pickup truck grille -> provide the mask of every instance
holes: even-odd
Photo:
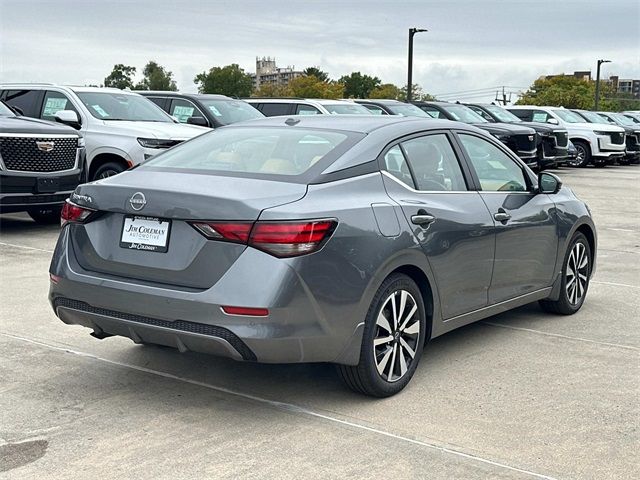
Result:
[[[622,133],[612,132],[614,133],[610,133],[611,143],[616,144],[624,144],[625,140],[625,135],[626,134]]]
[[[74,136],[70,137],[26,137],[0,136],[0,156],[7,170],[27,172],[55,172],[73,169],[75,165],[78,145],[78,138]]]
[[[555,131],[554,130],[553,135],[556,141],[556,145],[559,147],[567,147],[568,145],[568,133],[565,131]]]

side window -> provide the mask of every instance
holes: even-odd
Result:
[[[406,160],[400,147],[396,145],[387,152],[384,157],[385,169],[398,180],[412,188],[416,188],[409,168]]]
[[[430,106],[420,106],[420,108],[432,117],[435,118],[445,118],[438,109],[435,108]]]
[[[260,109],[262,113],[266,116],[277,116],[288,115],[291,111],[290,104],[284,103],[262,103]]]
[[[508,110],[512,113],[519,118],[524,121],[533,121],[532,118],[532,111],[528,110],[515,109],[513,110]]]
[[[371,114],[376,115],[386,115],[387,113],[380,107],[374,105],[364,104],[362,105],[369,110]]]
[[[169,99],[161,97],[144,97],[151,101],[159,107],[166,111],[167,111],[167,107],[168,101]]]
[[[4,99],[6,103],[12,107],[18,108],[25,116],[36,117],[39,115],[39,103],[42,98],[42,91],[38,90],[11,90],[7,91]]]
[[[180,123],[187,123],[188,119],[192,117],[199,117],[204,118],[204,116],[200,110],[196,108],[194,104],[186,100],[180,99],[174,99],[173,98],[169,114],[177,118]]]
[[[490,122],[494,122],[494,119],[486,112],[483,109],[476,106],[469,105],[468,107],[486,120]]]
[[[518,164],[504,152],[496,146],[484,139],[474,136],[466,134],[459,134],[459,138],[471,161],[473,167],[479,179],[481,187],[483,191],[527,191],[527,184],[524,173]]]
[[[304,104],[299,104],[297,106],[295,114],[300,115],[313,115],[320,114],[321,112],[313,106]]]
[[[54,115],[61,110],[71,110],[75,112],[79,115],[77,110],[66,96],[62,93],[51,91],[47,91],[45,95],[40,117],[45,120],[54,121]]]
[[[402,143],[402,147],[406,153],[418,190],[429,191],[466,191],[467,187],[457,158],[446,134],[435,134],[412,139]]]
[[[534,110],[531,115],[532,121],[537,122],[546,123],[551,117],[547,112],[539,110]]]

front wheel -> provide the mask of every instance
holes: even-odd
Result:
[[[561,290],[559,299],[554,301],[548,300],[539,301],[541,306],[547,312],[569,315],[576,313],[583,305],[587,292],[589,284],[592,265],[592,255],[589,244],[584,234],[577,232],[572,238],[566,253],[562,271]]]
[[[380,397],[388,397],[400,392],[409,382],[416,369],[422,354],[426,332],[425,308],[421,293],[415,282],[404,274],[393,274],[384,281],[374,297],[366,318],[359,362],[356,366],[337,365],[337,369],[342,380],[350,389],[369,396]]]
[[[95,173],[92,180],[98,180],[108,178],[118,174],[125,170],[123,166],[118,163],[114,162],[108,162],[98,168]]]
[[[577,151],[577,155],[574,159],[569,159],[568,162],[569,166],[576,167],[586,167],[590,163],[591,159],[591,153],[590,148],[585,142],[579,141],[574,141],[574,145]]]

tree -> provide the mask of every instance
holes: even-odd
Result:
[[[373,89],[369,94],[369,98],[376,99],[392,99],[397,100],[400,93],[400,88],[393,84],[387,83],[389,84],[383,84]]]
[[[580,79],[570,75],[560,75],[549,77],[541,77],[535,81],[531,87],[519,98],[516,104],[523,105],[535,105],[562,106],[567,108],[584,109],[591,109],[594,107],[595,91],[595,82],[593,81]],[[608,109],[612,107],[611,102],[603,98],[611,95],[611,86],[607,83],[601,81],[601,103],[600,107],[604,110]]]
[[[122,89],[128,88],[131,89],[134,87],[132,76],[136,74],[136,68],[122,64],[115,64],[112,71],[104,80],[104,86]]]
[[[430,94],[424,93],[422,87],[418,84],[412,84],[412,100],[417,101],[433,101],[437,99]],[[406,101],[407,97],[407,85],[400,89],[397,99],[401,101]]]
[[[330,80],[328,74],[317,67],[307,67],[303,72],[304,75],[309,76],[313,76],[317,78],[319,80],[324,82],[328,82]]]
[[[344,87],[341,83],[334,82],[320,81],[317,77],[312,75],[308,76],[304,75],[290,80],[288,87],[291,96],[310,98],[330,98],[334,99],[343,97],[344,91]]]
[[[144,77],[142,81],[137,84],[135,88],[137,90],[149,90],[172,91],[177,91],[176,83],[172,78],[172,72],[167,70],[154,61],[149,61],[144,68],[143,73]]]
[[[347,98],[368,98],[371,92],[377,87],[381,85],[381,81],[379,78],[361,74],[360,72],[353,72],[349,75],[343,76],[337,82],[344,84],[344,96]]]
[[[252,96],[257,97],[284,97],[293,96],[287,86],[280,85],[273,83],[265,83],[260,85],[260,87],[253,92]]]
[[[199,93],[216,93],[230,96],[243,97],[247,97],[251,94],[252,88],[252,79],[250,75],[246,74],[242,68],[237,64],[233,64],[222,67],[213,67],[207,72],[203,72],[199,74],[194,78],[194,82],[198,87]]]

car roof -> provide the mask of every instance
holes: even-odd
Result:
[[[294,127],[303,128],[314,128],[332,130],[342,130],[367,134],[375,130],[392,126],[401,130],[406,130],[409,134],[413,131],[456,128],[477,131],[475,127],[462,123],[446,120],[423,117],[411,117],[387,115],[382,116],[374,115],[287,115],[281,116],[267,117],[246,121],[239,124],[233,124],[223,128],[242,128],[246,126],[285,126],[295,121]]]
[[[4,84],[0,84],[0,88],[7,89],[13,88],[20,89],[30,89],[45,90],[49,88],[57,88],[70,90],[76,92],[114,92],[128,94],[136,94],[139,92],[128,90],[124,90],[116,88],[108,87],[83,86],[77,85],[71,85],[48,83],[8,83]]]
[[[384,105],[406,104],[406,102],[402,102],[398,100],[392,99],[353,99],[352,101],[357,102],[355,103],[366,102],[376,104],[376,103]]]
[[[144,90],[142,91],[136,91],[136,93],[139,93],[144,96],[149,95],[160,95],[170,97],[180,97],[198,99],[205,99],[228,100],[236,100],[234,98],[219,94],[211,94],[191,93],[187,93],[172,91],[145,90]]]

